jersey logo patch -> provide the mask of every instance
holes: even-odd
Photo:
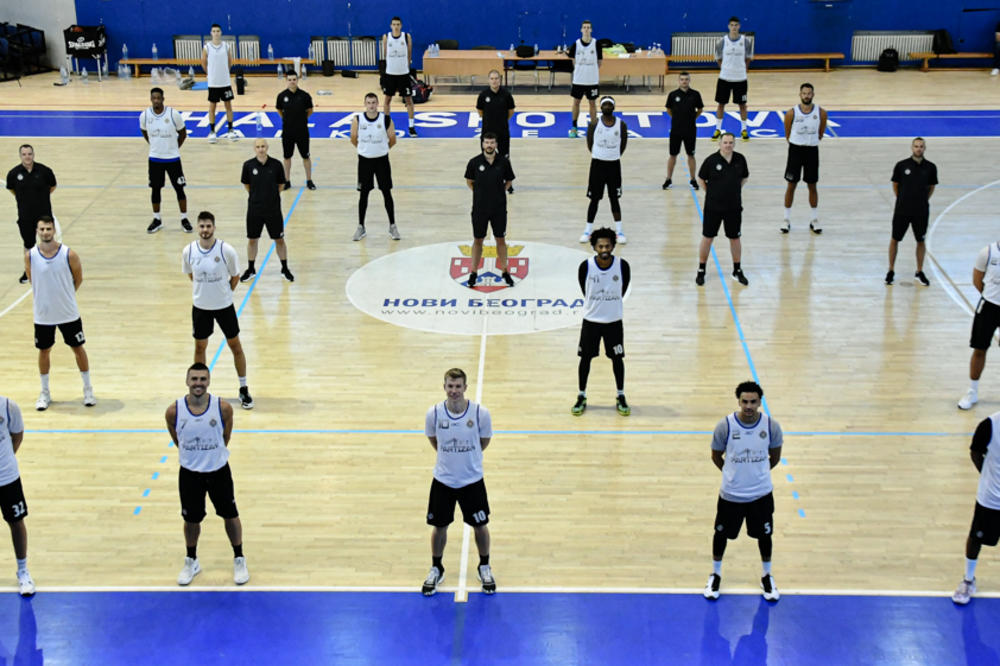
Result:
[[[217,425],[217,421],[213,418],[214,419],[210,420],[210,426],[212,427],[216,427]]]
[[[258,171],[255,167],[252,171],[253,176],[254,175],[258,175]]]
[[[289,99],[286,95],[283,99],[284,102],[287,103],[289,102]]]
[[[483,100],[487,103],[489,103],[491,100],[492,99],[488,96]]]
[[[910,175],[911,171],[908,168],[904,170],[904,174],[906,175]]]
[[[474,424],[474,421],[470,419],[470,420],[467,421],[466,425],[471,428]]]
[[[717,171],[721,171],[722,170],[722,166],[721,164],[717,164],[716,167]]]
[[[23,174],[18,174],[17,177],[18,181],[23,180],[24,177]]]
[[[221,261],[220,257],[216,256],[214,259],[215,262],[219,262]]]
[[[479,171],[485,171],[485,167],[484,165],[480,165],[479,167]]]
[[[483,256],[478,267],[473,268],[471,257],[471,245],[458,245],[463,257],[452,257],[450,261],[450,277],[463,287],[467,287],[468,275],[475,270],[477,274],[477,280],[473,288],[476,291],[487,293],[509,288],[503,278],[502,273],[496,266],[496,248],[488,246],[483,248]],[[516,286],[519,282],[527,277],[529,269],[529,257],[518,256],[524,249],[524,245],[508,245],[508,272],[514,280]]]
[[[678,102],[678,104],[681,100],[682,99],[678,96],[679,97],[675,97],[675,102]]]
[[[763,431],[763,430],[759,432],[759,437],[763,440],[766,436],[767,435],[765,431]]]

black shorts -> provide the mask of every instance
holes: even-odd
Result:
[[[34,324],[34,334],[35,346],[37,349],[44,350],[51,348],[54,344],[55,340],[55,330],[58,328],[66,345],[76,348],[85,344],[85,338],[82,326],[82,319],[78,318],[77,320],[56,325]]]
[[[297,146],[300,157],[307,160],[310,156],[310,137],[307,130],[303,135],[299,136],[294,133],[290,134],[283,132],[282,139],[283,155],[284,159],[291,159]]]
[[[226,102],[232,100],[234,97],[231,85],[223,87],[208,87],[208,101],[211,103],[216,103],[220,101]]]
[[[570,93],[573,98],[578,100],[584,97],[589,100],[595,100],[599,95],[599,84],[587,85],[582,85],[572,84]]]
[[[149,188],[159,189],[163,187],[165,183],[166,176],[169,176],[170,182],[175,188],[186,186],[186,180],[184,176],[180,160],[169,162],[161,162],[150,160],[148,164]]]
[[[624,358],[623,337],[623,324],[622,320],[607,323],[595,322],[583,319],[578,346],[578,356],[585,358],[592,358],[599,355],[600,342],[603,338],[605,354],[608,358]]]
[[[262,230],[266,227],[268,234],[271,239],[278,239],[283,238],[283,233],[284,225],[283,218],[280,209],[269,213],[255,212],[248,210],[246,218],[246,231],[248,240],[255,240],[261,237]]]
[[[1000,510],[995,510],[980,505],[977,500],[975,507],[974,515],[969,535],[972,538],[987,546],[996,546],[1000,540]]]
[[[437,527],[445,527],[453,523],[456,500],[462,510],[463,521],[473,527],[488,525],[490,512],[484,478],[462,488],[452,488],[433,478],[429,496],[427,515],[427,524]]]
[[[391,190],[393,186],[392,182],[391,167],[388,155],[374,158],[367,158],[360,155],[358,159],[357,175],[358,179],[357,184],[358,191],[369,191],[374,189],[376,177],[378,182],[378,188],[383,191]]]
[[[1000,325],[1000,306],[981,298],[977,306],[973,322],[970,343],[970,347],[981,350],[986,350],[990,347],[994,333]]]
[[[235,308],[232,304],[226,308],[215,310],[206,310],[193,306],[192,311],[193,337],[199,341],[210,337],[214,330],[214,323],[217,321],[227,340],[237,337],[240,331],[238,320]]]
[[[35,245],[37,233],[37,220],[33,221],[24,221],[18,218],[17,223],[22,240],[23,245],[25,250],[31,249]]]
[[[600,160],[592,158],[589,172],[587,197],[593,200],[599,200],[603,198],[605,186],[612,198],[622,198],[621,160],[610,161]]]
[[[808,184],[818,183],[818,173],[819,163],[818,146],[805,146],[789,144],[785,173],[784,177],[787,182],[796,183],[801,179]]]
[[[674,156],[679,155],[682,143],[686,154],[692,156],[695,154],[696,134],[694,131],[671,131],[669,137],[669,155]]]
[[[27,507],[22,487],[20,478],[18,478],[10,483],[0,487],[0,510],[5,521],[9,523],[15,523],[21,520],[28,515]]]
[[[404,98],[412,97],[412,85],[411,78],[409,74],[394,75],[390,74],[383,74],[380,78],[380,84],[384,94],[391,97],[397,94]]]
[[[709,238],[715,238],[718,234],[720,227],[724,225],[724,232],[726,237],[730,239],[740,238],[741,234],[742,208],[726,210],[706,207],[703,216],[703,227],[702,232],[704,237]]]
[[[774,509],[773,492],[750,502],[742,503],[727,501],[719,497],[717,505],[717,512],[715,520],[715,532],[724,534],[730,540],[736,539],[739,535],[744,519],[747,525],[747,534],[752,538],[759,538],[763,536],[769,536],[773,534],[773,515]]]
[[[494,238],[504,238],[506,234],[507,220],[507,211],[483,212],[473,210],[471,215],[474,239],[482,239],[486,238],[488,229],[491,229]]]
[[[898,242],[904,239],[907,229],[912,226],[914,238],[917,242],[923,242],[927,233],[929,220],[929,211],[915,214],[911,213],[904,213],[898,211],[894,213],[892,221],[892,239]]]
[[[739,104],[746,104],[747,100],[748,84],[747,80],[735,82],[727,81],[720,78],[717,82],[715,97],[715,101],[719,104],[724,104],[728,103],[731,96],[733,102]]]
[[[194,472],[183,467],[179,467],[178,484],[181,506],[181,511],[184,521],[190,523],[200,523],[206,515],[205,495],[207,493],[212,502],[217,515],[225,519],[238,518],[238,512],[234,494],[234,485],[230,467],[228,463],[219,469],[212,472]]]

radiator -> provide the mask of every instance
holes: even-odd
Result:
[[[314,59],[314,63],[316,66],[320,66],[325,58],[325,51],[324,49],[325,43],[322,37],[312,37],[310,42],[313,50]]]
[[[239,43],[239,58],[249,60],[259,60],[261,56],[259,39],[240,38]]]
[[[354,68],[377,68],[378,64],[378,59],[379,41],[374,37],[366,37],[354,37],[351,42],[352,61],[350,65]]]
[[[177,59],[192,60],[200,60],[202,56],[202,43],[200,35],[176,35],[174,38],[174,56]]]
[[[671,47],[670,51],[671,55],[677,55],[686,56],[690,55],[707,56],[714,56],[716,44],[722,35],[716,31],[712,33],[674,33],[671,37]]]
[[[910,61],[917,60],[909,55],[914,52],[928,52],[932,50],[933,32],[925,31],[854,31],[852,39],[851,59],[855,62],[876,62],[884,49],[893,48],[899,51],[900,61]]]
[[[326,41],[326,55],[327,59],[333,60],[337,67],[345,68],[350,66],[350,42],[348,37],[328,37]]]

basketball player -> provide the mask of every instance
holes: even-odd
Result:
[[[762,597],[768,601],[777,601],[780,596],[771,573],[773,522],[774,505],[770,470],[780,462],[783,435],[779,424],[768,415],[759,412],[763,395],[762,388],[755,382],[747,381],[737,385],[736,392],[739,409],[721,420],[715,428],[711,445],[713,462],[722,472],[722,482],[718,502],[712,546],[713,570],[704,589],[704,597],[713,601],[720,597],[721,567],[727,541],[738,538],[744,520],[746,519],[748,536],[757,540],[762,562],[763,575],[761,579]]]
[[[233,478],[228,461],[230,453],[228,447],[233,427],[233,409],[227,402],[209,393],[210,371],[204,363],[196,362],[187,369],[186,381],[189,391],[187,395],[169,404],[165,416],[168,431],[177,448],[180,462],[178,481],[187,554],[177,581],[182,587],[187,585],[202,571],[197,556],[197,546],[201,529],[201,523],[205,516],[205,497],[207,492],[217,513],[224,521],[225,530],[234,551],[233,580],[238,585],[246,584],[250,577],[242,547],[242,528],[235,500]]]
[[[589,173],[587,195],[590,200],[585,229],[579,240],[581,244],[589,241],[600,200],[602,199],[606,187],[615,225],[617,243],[624,244],[628,242],[623,230],[622,216],[619,200],[622,194],[621,157],[626,149],[628,134],[626,123],[614,115],[615,102],[612,97],[606,96],[601,99],[601,116],[593,119],[588,127],[587,145],[592,157]]]
[[[482,133],[491,132],[497,136],[497,152],[510,162],[510,135],[509,122],[514,114],[515,104],[513,96],[506,87],[501,86],[501,76],[498,70],[491,70],[488,75],[489,84],[487,88],[481,91],[477,99],[476,110],[482,120]],[[511,195],[513,191],[512,185],[507,191]]]
[[[153,213],[153,220],[147,228],[147,233],[152,234],[162,229],[161,209],[161,190],[165,183],[165,176],[169,175],[171,183],[176,193],[181,217],[181,226],[185,233],[193,233],[193,228],[186,215],[187,202],[184,190],[186,183],[181,162],[179,149],[187,137],[184,121],[180,113],[175,109],[164,106],[164,92],[160,87],[153,87],[150,94],[151,106],[140,114],[139,123],[144,140],[149,144],[149,156],[148,171]]]
[[[366,236],[365,220],[369,195],[377,178],[389,222],[388,233],[392,240],[400,240],[400,235],[395,223],[394,202],[391,192],[392,186],[391,166],[388,155],[390,149],[397,143],[394,125],[389,114],[378,112],[378,96],[370,92],[364,98],[365,111],[352,118],[350,141],[358,150],[357,187],[359,194],[359,224],[351,240],[359,241]]]
[[[571,90],[571,95],[573,99],[571,115],[571,127],[569,131],[569,138],[577,138],[579,129],[577,124],[581,99],[586,96],[589,107],[589,119],[591,123],[597,118],[596,100],[599,95],[599,64],[603,57],[602,50],[597,47],[597,41],[592,38],[592,22],[586,19],[581,26],[581,37],[572,44],[567,52],[567,56],[574,62]]]
[[[410,76],[410,64],[412,60],[412,35],[402,32],[402,21],[398,16],[391,19],[391,32],[384,35],[382,41],[382,52],[385,58],[385,69],[382,78],[382,88],[384,95],[384,112],[386,116],[391,117],[391,104],[393,96],[398,93],[405,103],[408,115],[408,129],[410,137],[417,137],[414,121],[414,106],[412,98],[412,88]]]
[[[56,188],[56,178],[50,168],[34,160],[34,149],[30,144],[24,144],[19,147],[20,164],[9,171],[6,178],[6,187],[15,198],[18,212],[17,221],[25,253],[35,245],[37,220],[43,215],[52,216],[50,195]],[[29,279],[24,271],[18,281],[25,285]]]
[[[814,234],[822,234],[822,228],[818,221],[818,194],[817,189],[819,160],[818,145],[824,136],[827,122],[827,112],[813,103],[814,89],[811,83],[803,83],[800,87],[800,103],[785,113],[784,121],[786,140],[789,145],[785,173],[787,185],[784,201],[784,220],[780,229],[782,233],[789,233],[791,226],[790,221],[791,209],[797,184],[801,177],[807,185],[811,212],[809,228]]]
[[[681,72],[678,78],[679,88],[667,95],[666,110],[671,119],[669,138],[669,156],[667,164],[667,177],[661,188],[665,190],[672,186],[672,175],[682,143],[687,156],[688,171],[691,175],[690,186],[696,190],[700,188],[694,176],[697,169],[694,157],[697,133],[696,123],[703,110],[704,105],[699,91],[690,88],[691,78],[689,72]]]
[[[986,356],[994,334],[1000,323],[1000,243],[994,242],[981,250],[976,258],[973,269],[972,282],[981,295],[974,318],[970,342],[973,351],[970,361],[970,386],[966,394],[958,402],[958,407],[963,410],[971,409],[978,401],[978,390],[979,380],[985,366]]]
[[[49,385],[50,353],[55,341],[55,332],[58,327],[65,343],[72,349],[83,383],[84,393],[83,404],[89,407],[97,404],[90,381],[89,362],[84,346],[85,338],[75,295],[83,280],[82,264],[76,252],[55,240],[55,225],[52,216],[44,215],[39,218],[37,225],[38,244],[25,255],[25,271],[32,285],[34,316],[35,345],[39,352],[38,363],[41,381],[41,391],[35,407],[38,411],[45,411],[51,404]]]
[[[241,405],[245,409],[253,409],[254,402],[249,392],[247,382],[246,359],[239,337],[239,325],[232,295],[239,281],[238,258],[236,251],[231,245],[215,238],[215,219],[213,214],[203,210],[198,216],[198,240],[191,243],[182,251],[182,269],[193,283],[192,325],[195,342],[194,362],[204,364],[208,339],[214,331],[214,323],[218,322],[233,355],[234,363],[239,380]]]
[[[980,474],[973,518],[966,544],[966,561],[965,574],[952,597],[954,603],[963,605],[969,603],[971,597],[976,591],[975,570],[982,545],[996,546],[1000,537],[1000,448],[996,438],[1000,433],[1000,412],[991,415],[980,422],[974,433],[971,446],[971,460]]]
[[[630,415],[630,408],[626,400],[624,391],[623,300],[630,282],[630,267],[627,261],[613,256],[617,236],[610,228],[600,228],[591,234],[590,242],[597,255],[582,262],[578,269],[578,279],[585,301],[578,351],[580,359],[578,369],[579,393],[571,413],[579,417],[587,407],[586,390],[592,359],[598,355],[602,338],[606,355],[611,361],[617,391],[616,406],[618,413],[624,416]]]
[[[893,190],[896,197],[892,225],[892,235],[889,246],[889,269],[885,278],[885,283],[890,286],[894,281],[894,265],[897,253],[898,243],[903,239],[908,228],[912,226],[914,237],[916,241],[916,269],[915,278],[922,286],[929,286],[929,281],[922,270],[924,258],[926,251],[924,239],[928,228],[929,216],[929,201],[938,182],[936,165],[923,157],[927,146],[923,138],[916,137],[911,143],[911,157],[898,162],[894,168],[892,178]]]
[[[741,268],[741,236],[742,214],[741,191],[749,176],[748,165],[743,155],[735,151],[735,136],[727,131],[722,135],[719,151],[708,156],[698,172],[699,183],[706,191],[703,218],[702,237],[699,248],[699,266],[696,278],[696,285],[704,285],[707,259],[713,242],[724,223],[725,236],[729,239],[733,266],[732,278],[746,287],[749,283]]]
[[[473,193],[472,222],[474,240],[472,248],[472,270],[469,275],[467,286],[474,289],[479,279],[477,271],[482,257],[483,245],[488,228],[492,228],[497,250],[496,268],[501,271],[501,277],[508,286],[514,286],[507,259],[506,232],[507,222],[506,193],[511,187],[515,177],[509,162],[497,152],[497,136],[490,131],[481,136],[482,152],[468,162],[465,173],[467,185]]]
[[[22,415],[18,405],[8,398],[0,396],[0,506],[4,520],[9,524],[17,563],[17,576],[19,592],[22,597],[31,597],[35,592],[35,584],[27,568],[27,533],[24,520],[28,513],[20,477],[16,454],[23,441],[24,427]]]
[[[207,76],[210,131],[208,138],[209,143],[217,143],[216,126],[216,102],[223,101],[226,114],[228,130],[226,136],[232,141],[238,140],[238,135],[233,128],[233,118],[232,105],[233,93],[230,76],[230,69],[232,58],[228,45],[222,41],[222,30],[220,25],[214,23],[211,28],[211,41],[204,44],[201,65]]]
[[[246,220],[248,267],[239,280],[243,282],[250,281],[256,275],[255,264],[259,240],[262,231],[266,226],[269,236],[275,243],[275,249],[281,264],[281,275],[287,282],[294,282],[294,277],[288,268],[287,247],[284,237],[284,222],[281,207],[281,193],[286,187],[285,169],[281,162],[268,156],[268,144],[266,139],[257,137],[254,142],[255,157],[245,162],[242,167],[241,180],[248,194],[248,204]]]
[[[464,522],[472,527],[480,558],[477,574],[485,594],[492,594],[497,590],[490,563],[490,534],[487,526],[490,512],[482,465],[484,451],[490,443],[493,434],[490,414],[486,407],[466,399],[465,394],[467,387],[465,371],[454,367],[444,374],[445,401],[434,405],[428,410],[425,421],[425,433],[437,454],[428,504],[427,523],[433,527],[431,541],[432,565],[421,590],[424,596],[432,596],[444,579],[443,555],[446,543],[448,526],[453,522],[456,501],[461,508]]]
[[[306,185],[309,190],[315,190],[316,186],[311,179],[310,139],[307,119],[313,114],[313,104],[310,94],[298,87],[298,75],[293,68],[286,72],[287,89],[278,94],[275,106],[282,120],[282,141],[286,184],[284,189],[290,189],[290,171],[292,157],[297,146],[301,157],[306,177]]]
[[[715,100],[718,104],[716,115],[716,129],[712,136],[712,140],[718,140],[722,135],[722,125],[725,106],[731,95],[732,101],[738,104],[741,118],[741,138],[745,141],[749,140],[747,125],[747,102],[748,80],[747,69],[754,56],[754,39],[740,34],[740,22],[738,17],[732,15],[728,24],[729,32],[718,41],[716,47],[716,60],[721,69],[717,83]]]

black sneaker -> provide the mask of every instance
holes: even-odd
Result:
[[[421,592],[425,596],[433,596],[437,590],[438,585],[444,581],[444,572],[440,570],[437,566],[432,566],[422,586]]]
[[[185,233],[193,233],[193,228],[191,224],[188,219],[185,217],[182,218],[180,223],[182,228]]]
[[[507,188],[507,192],[508,194],[512,194],[514,193],[514,189],[512,185]]]
[[[240,396],[241,404],[242,408],[248,410],[253,408],[255,404],[249,392],[248,387],[241,387],[239,392]]]
[[[618,395],[616,401],[616,407],[619,414],[623,416],[629,416],[631,412],[629,405],[627,403],[624,395]]]
[[[468,287],[473,288],[475,285],[478,277],[476,272],[471,272],[468,279],[467,284]]]
[[[294,282],[295,278],[288,268],[281,268],[281,274],[286,281],[290,282]]]
[[[929,286],[929,280],[922,271],[917,271],[915,274],[915,279],[920,282],[923,286]]]
[[[665,190],[669,189],[672,185],[672,180],[671,178],[667,178],[664,182],[661,187],[661,189]]]
[[[701,286],[705,284],[705,280],[706,272],[704,269],[699,269],[696,274],[696,285]]]
[[[578,416],[582,414],[586,410],[587,402],[586,397],[582,395],[578,395],[578,397],[575,403],[571,409],[571,414]]]
[[[514,287],[514,281],[512,277],[509,272],[505,271],[501,273],[503,279],[509,287]]]
[[[146,230],[148,234],[152,234],[157,232],[161,230],[163,226],[162,221],[154,218],[148,226]]]
[[[692,178],[689,182],[692,189],[695,190],[699,190],[700,188],[698,183],[696,179]]]
[[[313,181],[311,180],[307,180],[306,187],[310,190],[316,190],[317,188]]]
[[[25,272],[22,272],[22,274],[18,280],[20,284],[27,284],[29,281],[29,279]]]
[[[735,269],[732,274],[732,278],[740,283],[741,285],[746,286],[749,284],[748,280],[743,273],[742,269]]]
[[[255,269],[247,268],[244,272],[240,278],[240,282],[247,282],[253,279],[256,274]]]
[[[894,282],[894,271],[890,270],[886,272],[885,281],[885,285],[892,285]]]
[[[415,128],[416,127],[409,127],[409,136],[412,137],[417,137],[417,132]]]

